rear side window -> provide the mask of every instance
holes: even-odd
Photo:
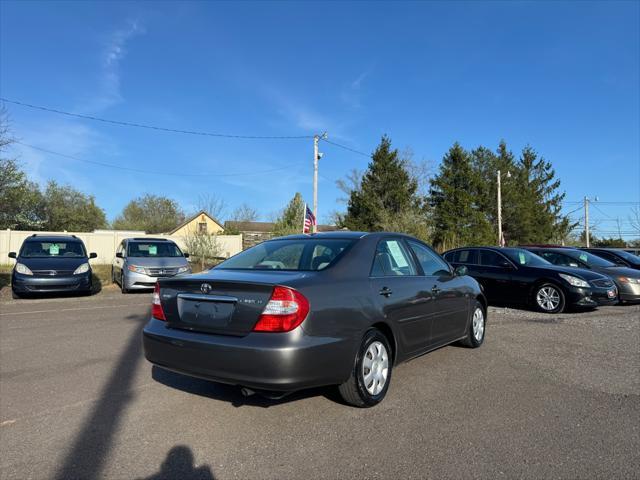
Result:
[[[450,273],[449,267],[441,258],[424,246],[415,242],[409,241],[408,244],[415,254],[422,268],[425,275],[428,276],[440,275]]]
[[[444,257],[449,261],[455,263],[474,264],[478,263],[477,260],[477,252],[474,250],[457,250],[459,251],[451,252]]]
[[[399,276],[416,275],[416,271],[409,254],[400,240],[392,239],[379,241],[375,254],[371,275],[375,277],[382,276]]]
[[[501,255],[493,251],[489,250],[480,250],[479,253],[480,258],[479,264],[485,266],[499,266],[506,261]]]

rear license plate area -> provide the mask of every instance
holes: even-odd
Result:
[[[226,302],[202,301],[178,298],[178,312],[181,324],[195,328],[202,327],[206,329],[211,329],[220,328],[228,326],[233,314],[235,307],[235,303]]]

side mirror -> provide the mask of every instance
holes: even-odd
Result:
[[[115,256],[118,258],[123,258],[123,256],[122,252],[116,252]]]
[[[457,276],[464,276],[468,274],[468,269],[466,266],[462,265],[458,266],[454,269],[454,275]]]
[[[189,258],[190,254],[186,252],[183,253],[184,258]]]
[[[90,259],[97,258],[97,253],[93,252],[89,254],[89,257]]]
[[[575,262],[569,262],[568,266],[571,267],[579,268],[579,264]]]
[[[501,261],[499,265],[502,268],[508,269],[512,269],[513,267],[511,263],[505,260],[506,261]]]
[[[17,256],[16,252],[9,252],[8,255],[9,258],[13,258],[13,259],[17,258]]]

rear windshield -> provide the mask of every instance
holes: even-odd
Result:
[[[540,256],[539,256],[529,251],[522,249],[503,249],[502,252],[508,256],[516,265],[533,266],[533,267],[540,266],[548,266],[552,264]]]
[[[180,257],[184,255],[177,246],[170,242],[130,242],[128,246],[127,256],[132,257]]]
[[[220,269],[278,270],[302,271],[317,271],[322,270],[335,263],[342,254],[353,244],[354,240],[342,239],[284,239],[265,242],[251,248],[225,261],[215,268]]]
[[[46,241],[26,241],[23,245],[20,256],[24,258],[45,258],[60,257],[71,258],[86,257],[86,252],[83,243],[78,241],[62,241],[58,242]]]

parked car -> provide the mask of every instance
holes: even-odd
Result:
[[[613,282],[606,276],[587,270],[579,270],[554,266],[546,260],[521,248],[474,247],[454,249],[445,253],[444,258],[454,266],[466,266],[469,274],[481,283],[490,304],[524,305],[531,306],[542,312],[551,313],[560,313],[568,307],[579,308],[593,308],[597,306],[617,303],[617,291]]]
[[[296,235],[266,241],[229,259],[207,272],[182,278],[160,279],[154,291],[152,317],[144,328],[143,341],[146,358],[154,364],[185,374],[243,387],[243,394],[259,393],[276,398],[295,390],[337,384],[343,399],[351,405],[368,408],[382,401],[388,391],[393,366],[457,340],[472,348],[483,344],[487,314],[486,300],[477,282],[465,274],[464,267],[455,271],[427,245],[414,238],[402,234],[341,232]]]
[[[631,268],[636,270],[640,270],[640,257],[622,249],[614,248],[581,248],[583,250],[598,256],[613,263],[618,266]]]
[[[115,257],[112,266],[112,281],[120,285],[122,293],[126,293],[132,290],[152,289],[159,278],[170,277],[178,275],[191,273],[191,268],[187,260],[188,254],[182,252],[178,246],[171,240],[159,238],[132,238],[122,240],[116,251]]]
[[[12,272],[11,282],[13,298],[35,293],[62,292],[74,292],[90,294],[92,290],[92,270],[89,262],[89,258],[97,258],[95,253],[87,254],[84,243],[74,235],[42,235],[34,234],[24,241],[18,253],[10,252],[8,256],[17,260]]]
[[[577,249],[571,248],[526,247],[528,250],[541,256],[555,265],[577,269],[583,271],[586,269],[606,275],[614,281],[618,289],[618,297],[620,301],[633,303],[640,302],[640,271],[629,268],[616,266],[615,264],[591,253]]]

